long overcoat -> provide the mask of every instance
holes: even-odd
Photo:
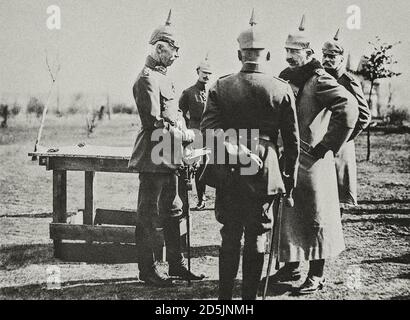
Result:
[[[356,124],[358,113],[357,103],[353,96],[331,76],[322,69],[316,69],[311,77],[305,83],[303,89],[292,86],[297,96],[296,104],[301,143],[300,164],[297,177],[296,187],[293,194],[295,203],[294,208],[284,207],[275,229],[275,252],[280,262],[287,262],[322,259],[337,256],[345,247],[341,222],[335,167],[334,155],[347,140]],[[312,148],[319,144],[328,150],[320,160],[311,153]]]
[[[339,199],[340,203],[355,205],[357,204],[357,177],[356,156],[354,139],[367,127],[371,119],[371,115],[369,107],[365,98],[360,84],[356,78],[345,71],[340,74],[337,78],[338,83],[344,86],[357,100],[359,108],[359,116],[354,130],[348,141],[341,148],[335,157],[336,170],[338,183]]]

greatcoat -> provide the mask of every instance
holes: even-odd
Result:
[[[304,70],[311,68],[311,72],[302,85],[289,82],[296,95],[296,105],[301,141],[300,166],[298,172],[296,187],[293,194],[295,204],[293,208],[284,207],[283,211],[275,232],[275,251],[279,261],[288,262],[322,259],[337,256],[345,247],[340,214],[334,156],[350,136],[356,123],[358,115],[358,109],[357,102],[352,95],[321,67],[320,63],[315,60],[319,68],[313,67],[313,62],[309,63],[300,69],[301,77]],[[319,146],[325,150],[323,158],[318,158],[312,151],[315,146]],[[286,79],[290,69],[285,69],[280,76]]]
[[[357,100],[359,108],[359,116],[354,130],[348,141],[341,148],[335,156],[335,160],[337,177],[338,182],[339,202],[346,204],[357,205],[357,179],[356,156],[354,139],[369,125],[371,118],[371,113],[360,84],[356,78],[343,69],[333,75],[337,79],[338,83],[345,87]]]

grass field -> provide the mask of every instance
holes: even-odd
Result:
[[[213,202],[209,201],[207,210],[193,213],[192,250],[192,269],[207,274],[208,278],[189,287],[185,282],[178,283],[176,288],[160,289],[146,287],[137,279],[137,264],[92,264],[63,262],[53,258],[52,242],[49,238],[48,227],[52,213],[52,174],[26,155],[32,150],[39,124],[38,119],[21,117],[9,119],[9,127],[0,131],[0,299],[217,299],[218,277],[218,246],[220,242],[219,226],[214,217]],[[372,134],[372,161],[365,162],[365,134],[357,139],[359,206],[348,210],[342,219],[347,248],[338,259],[328,263],[326,270],[328,283],[324,290],[307,298],[311,299],[410,299],[410,156],[410,134],[395,135]],[[87,137],[84,116],[77,115],[71,117],[47,118],[41,144],[47,146],[73,145],[82,142],[95,145],[128,146],[133,145],[138,126],[137,116],[116,115],[99,123],[94,133]],[[138,176],[134,174],[97,173],[97,202],[99,207],[121,209],[135,209],[137,200]],[[84,207],[82,173],[68,172],[68,212],[75,212]],[[300,284],[302,280],[296,283],[286,283],[269,288],[269,299],[301,299],[292,294],[292,288]],[[62,288],[58,290],[47,290],[47,269],[51,266],[58,266],[61,271]],[[240,298],[240,279],[234,292],[236,297]],[[213,189],[208,189],[208,199],[213,200]],[[191,206],[195,204],[195,195],[191,199]]]

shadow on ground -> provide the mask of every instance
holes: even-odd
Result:
[[[53,257],[54,252],[53,244],[29,244],[25,245],[9,245],[0,247],[0,270],[14,270],[30,264],[45,264],[59,262],[63,261]],[[191,258],[200,258],[206,256],[218,257],[219,253],[219,246],[214,245],[191,247]],[[99,259],[103,261],[86,261],[89,263],[102,263],[106,264],[111,262],[106,259]],[[123,262],[115,262],[118,263],[130,263],[126,258]],[[79,246],[84,244],[70,244]]]
[[[410,279],[410,273],[406,273],[402,274],[401,273],[398,277],[397,275],[397,278],[402,279]]]
[[[48,289],[46,284],[34,284],[30,285],[5,287],[0,289],[0,299],[9,300],[17,299],[56,300],[68,300],[80,298],[86,300],[102,299],[107,300],[160,300],[167,299],[172,300],[176,299],[180,300],[209,299],[213,300],[218,298],[218,280],[206,280],[194,282],[189,286],[185,281],[177,281],[173,287],[167,288],[151,287],[147,286],[136,278],[129,278],[105,279],[97,279],[70,281],[61,283],[61,289]],[[269,285],[267,292],[267,297],[281,296],[294,290],[291,284],[280,283]],[[233,299],[241,299],[241,281],[236,280],[233,295]],[[262,297],[263,288],[261,287],[258,295]]]
[[[219,257],[219,246],[217,245],[207,245],[209,246],[205,246],[191,247],[191,258],[199,258],[205,256]]]
[[[377,223],[375,222],[383,223],[394,224],[403,226],[407,226],[410,225],[410,218],[400,218],[381,217],[379,218],[362,218],[354,219],[344,218],[343,221],[345,223],[351,223],[368,222]]]
[[[28,244],[26,245],[16,245],[4,246],[0,247],[0,269],[7,270],[12,270],[20,268],[28,264],[44,264],[49,263],[55,261],[55,258],[53,256],[53,244]]]
[[[285,283],[268,283],[267,294],[266,292],[266,297],[276,297],[284,295],[288,293],[292,293],[295,289],[291,284]],[[260,283],[259,294],[261,296],[263,296],[264,287],[266,278],[265,276],[261,281]]]
[[[406,264],[410,264],[410,253],[406,253],[406,254],[400,256],[394,257],[385,257],[380,259],[370,260],[364,260],[360,263],[365,264],[386,263],[393,263]]]
[[[371,215],[392,214],[410,214],[410,209],[406,208],[387,208],[389,209],[381,208],[372,209],[364,208],[350,208],[348,209],[344,209],[343,212],[344,214],[357,215]]]
[[[376,200],[359,200],[358,203],[360,205],[364,204],[368,205],[377,204],[389,204],[410,203],[410,199],[380,199]]]
[[[78,299],[79,296],[82,299],[115,299],[126,300],[135,299],[139,300],[174,299],[185,300],[190,299],[216,299],[218,290],[218,280],[208,280],[197,282],[192,282],[191,286],[182,281],[177,281],[175,286],[169,288],[149,287],[136,278],[122,278],[120,279],[107,279],[71,281],[61,284],[61,289],[56,289],[52,290],[48,289],[46,284],[40,285],[30,285],[0,288],[0,299]]]

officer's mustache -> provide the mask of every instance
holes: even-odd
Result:
[[[296,61],[293,59],[286,59],[286,61],[290,64],[296,64]]]

